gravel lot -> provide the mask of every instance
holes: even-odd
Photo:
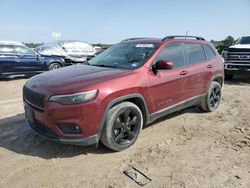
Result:
[[[212,187],[216,188],[223,187],[239,187],[250,188],[250,182],[250,77],[239,78],[234,80],[226,83],[223,88],[223,98],[220,106],[214,113],[203,113],[197,107],[184,110],[163,118],[144,128],[136,144],[131,148],[118,153],[113,153],[100,144],[97,150],[94,146],[85,147],[61,145],[44,139],[31,130],[25,121],[22,103],[22,87],[27,79],[0,80],[0,104],[1,108],[0,119],[0,187],[105,187],[109,188],[116,187],[141,187],[122,172],[131,167],[135,167],[153,180],[143,187]]]

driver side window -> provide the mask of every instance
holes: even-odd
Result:
[[[15,46],[15,50],[18,54],[25,55],[35,55],[35,52],[25,47],[19,46]]]
[[[173,62],[173,68],[176,68],[181,67],[185,65],[185,57],[183,49],[183,47],[182,43],[173,43],[167,46],[163,49],[160,52],[155,59],[154,63],[155,62],[159,60],[165,60]]]

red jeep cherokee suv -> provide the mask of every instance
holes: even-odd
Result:
[[[36,76],[27,81],[23,89],[23,94],[25,113],[31,127],[40,134],[50,139],[64,143],[83,145],[97,144],[101,140],[104,145],[115,151],[120,151],[131,146],[137,139],[142,127],[160,117],[193,105],[199,105],[202,110],[210,112],[217,108],[221,99],[221,88],[223,84],[224,76],[223,60],[212,44],[200,37],[190,36],[169,36],[162,39],[138,38],[128,39],[107,49],[84,65],[75,65],[44,73]]]

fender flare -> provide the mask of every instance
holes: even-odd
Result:
[[[142,100],[144,107],[146,115],[145,113],[146,118],[145,116],[146,121],[145,123],[149,122],[149,116],[148,107],[145,99],[143,95],[138,93],[134,93],[132,94],[131,94],[123,96],[118,97],[114,99],[110,102],[109,102],[104,111],[104,113],[100,124],[99,129],[97,136],[98,141],[99,140],[101,136],[101,134],[105,124],[106,117],[109,111],[114,105],[119,103],[130,99],[139,98],[141,100]]]
[[[213,80],[215,80],[217,78],[221,78],[222,79],[221,88],[223,86],[224,82],[224,75],[222,73],[218,73],[218,74],[213,75],[210,80],[208,84],[207,89],[208,89]]]

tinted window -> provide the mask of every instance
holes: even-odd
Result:
[[[14,53],[15,52],[13,47],[10,45],[0,45],[0,53]]]
[[[217,56],[215,54],[214,52],[211,48],[211,47],[207,45],[203,45],[206,55],[207,59],[212,59]]]
[[[35,55],[34,51],[32,51],[32,50],[25,47],[20,46],[16,46],[15,49],[18,54],[29,55]]]
[[[175,43],[167,46],[158,54],[155,60],[155,62],[159,60],[165,60],[172,61],[174,66],[174,68],[180,67],[185,65],[185,60],[182,45],[181,43]]]
[[[239,39],[236,43],[237,44],[250,44],[250,36],[246,37],[243,37]]]
[[[199,63],[203,61],[205,61],[205,54],[201,44],[188,43],[186,44],[185,44],[187,55],[188,60],[189,64],[195,64]]]

